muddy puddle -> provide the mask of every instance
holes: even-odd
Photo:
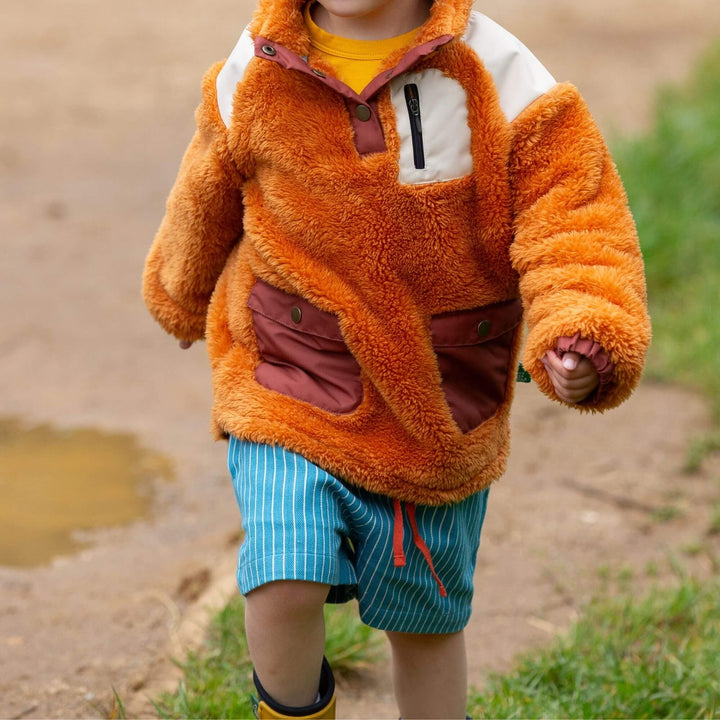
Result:
[[[151,516],[155,481],[172,479],[172,465],[166,457],[143,448],[132,435],[103,433],[93,429],[61,430],[48,426],[28,427],[15,420],[0,420],[0,566],[33,567],[47,563],[55,557],[76,552],[87,544],[79,536],[84,531],[117,526]]]

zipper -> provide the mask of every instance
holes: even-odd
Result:
[[[416,169],[425,169],[425,161],[421,119],[418,88],[415,83],[411,83],[404,86],[404,91],[409,117],[413,151],[414,164]]]

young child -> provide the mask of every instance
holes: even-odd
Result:
[[[529,328],[521,360],[541,390],[553,399],[585,410],[604,411],[627,398],[639,380],[650,335],[641,255],[622,185],[599,132],[575,87],[557,83],[521,43],[462,0],[261,0],[258,10],[227,61],[213,66],[205,77],[197,125],[146,264],[144,298],[157,321],[186,347],[205,337],[212,368],[215,434],[229,439],[229,462],[246,534],[239,558],[238,583],[247,600],[247,633],[259,698],[258,717],[334,717],[334,685],[324,649],[323,603],[357,597],[363,621],[387,632],[392,650],[394,688],[402,718],[465,718],[466,678],[463,631],[470,614],[473,573],[490,484],[503,473],[509,446],[509,416],[525,319]]]

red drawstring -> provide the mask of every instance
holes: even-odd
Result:
[[[434,568],[430,551],[421,535],[417,526],[415,515],[415,504],[406,504],[408,515],[413,532],[414,542],[425,558],[431,572],[437,584],[442,597],[447,597],[447,593],[445,588],[436,572]]]
[[[415,510],[415,505],[411,503],[406,503],[406,507],[413,534],[413,539],[416,546],[424,556],[431,573],[437,584],[441,597],[447,597],[447,592],[442,582],[436,572],[432,561],[432,557],[428,547],[421,535],[416,521]],[[394,512],[395,518],[393,536],[393,545],[394,567],[400,567],[405,566],[406,560],[403,548],[403,525],[402,504],[398,499],[394,499]]]
[[[406,565],[406,560],[403,548],[403,520],[401,502],[394,498],[394,510],[395,514],[393,536],[393,544],[394,566],[401,567]]]

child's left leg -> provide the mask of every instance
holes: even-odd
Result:
[[[464,720],[466,716],[467,673],[464,635],[462,631],[457,633],[441,635],[387,632],[392,650],[393,682],[396,699],[402,720],[438,718]]]

